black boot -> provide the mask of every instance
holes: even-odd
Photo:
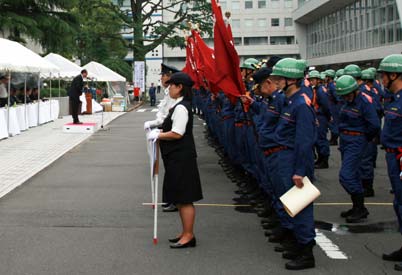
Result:
[[[335,146],[338,145],[338,135],[332,134],[331,132],[331,137],[329,142],[331,146]]]
[[[301,270],[309,268],[314,268],[315,266],[315,259],[313,253],[313,248],[315,244],[315,240],[311,240],[308,244],[300,246],[300,252],[298,256],[293,260],[287,263],[286,262],[285,268],[289,270]]]
[[[294,234],[291,234],[282,242],[278,245],[274,247],[274,251],[277,252],[283,252],[283,254],[288,251],[292,251],[297,250],[298,246],[296,238],[295,239]]]
[[[364,179],[363,178],[362,183],[364,190],[364,196],[367,197],[374,197],[375,193],[373,187],[373,179]]]
[[[355,198],[352,194],[351,196],[352,204],[353,204],[351,209],[344,211],[342,211],[340,215],[342,218],[346,218],[352,215],[353,212],[356,206]]]
[[[402,248],[399,249],[393,252],[388,254],[384,254],[382,255],[382,259],[388,261],[395,261],[402,262]]]
[[[315,165],[315,169],[325,169],[329,168],[328,161],[328,156],[325,156],[319,155],[319,161],[317,161]]]
[[[354,202],[355,207],[354,208],[351,215],[346,218],[346,222],[351,223],[358,223],[363,222],[363,219],[366,219],[369,214],[368,210],[367,209],[364,205],[364,193],[362,194],[353,195],[352,198]]]
[[[274,243],[280,243],[282,242],[290,236],[292,235],[292,231],[291,230],[280,227],[279,229],[274,229],[272,233],[273,233],[268,239],[269,242]]]

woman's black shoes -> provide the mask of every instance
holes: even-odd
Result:
[[[178,237],[176,238],[168,239],[169,242],[173,243],[177,243],[181,238],[182,237]]]
[[[184,244],[182,244],[178,242],[175,243],[170,245],[170,248],[175,249],[186,248],[191,247],[195,247],[196,245],[196,239],[194,236],[190,241]]]

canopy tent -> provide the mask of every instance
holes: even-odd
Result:
[[[114,96],[117,92],[127,97],[125,81],[126,83],[126,78],[113,71],[107,67],[99,63],[93,61],[82,67],[87,70],[89,75],[96,75],[95,80],[99,82],[107,82],[108,92],[109,97]]]
[[[96,79],[97,81],[106,82],[126,82],[126,78],[113,71],[107,67],[99,63],[93,61],[82,67],[88,71],[88,74],[92,74],[96,75]]]
[[[80,74],[82,68],[76,64],[65,58],[64,57],[54,53],[51,53],[46,56],[43,58],[60,68],[60,72],[59,72],[58,76],[64,79],[71,79]],[[94,74],[93,77],[95,77]]]
[[[32,51],[27,48],[16,42],[12,41],[2,38],[0,38],[0,71],[18,72],[45,73],[55,73],[59,72],[59,68],[55,65],[51,63]]]

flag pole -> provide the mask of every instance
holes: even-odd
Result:
[[[158,218],[157,220],[158,200],[158,184],[159,164],[159,143],[158,139],[155,143],[156,157],[153,172],[154,170],[154,185],[155,183],[154,191],[155,192],[154,199],[154,206],[153,204],[154,210],[154,226],[153,241],[154,245],[157,245],[158,241],[157,234],[157,226]]]

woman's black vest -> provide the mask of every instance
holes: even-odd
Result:
[[[165,119],[162,125],[163,132],[167,132],[171,131],[173,122],[172,117],[174,111],[177,106],[182,105],[187,109],[188,113],[188,120],[185,132],[182,138],[177,140],[160,140],[160,145],[161,153],[163,158],[171,158],[181,160],[189,158],[194,158],[197,156],[195,146],[194,139],[192,131],[193,125],[193,118],[191,102],[189,101],[183,100],[177,104],[169,110],[169,114]]]

